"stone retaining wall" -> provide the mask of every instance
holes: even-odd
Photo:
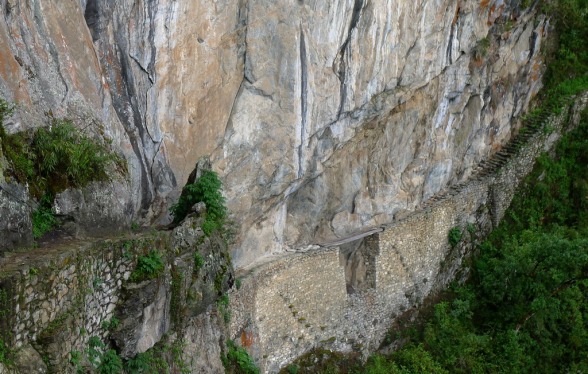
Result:
[[[136,261],[136,257],[145,250],[145,246],[152,248],[161,248],[161,241],[128,239],[93,243],[73,242],[59,248],[59,252],[53,253],[54,249],[48,247],[45,254],[35,250],[24,256],[27,266],[20,266],[16,269],[5,268],[0,281],[0,291],[5,297],[0,306],[5,317],[1,323],[2,340],[15,351],[27,345],[33,345],[50,367],[64,368],[63,364],[69,361],[71,351],[83,352],[88,346],[89,337],[96,336],[105,339],[109,332],[104,324],[113,318],[123,283],[128,280]]]
[[[205,324],[216,319],[211,314],[216,299],[232,285],[233,276],[227,247],[223,240],[215,235],[205,237],[200,227],[201,219],[189,218],[173,231],[146,233],[86,242],[80,241],[57,242],[50,245],[8,254],[0,262],[0,343],[6,347],[15,363],[8,368],[0,362],[0,372],[20,373],[37,372],[60,373],[75,373],[77,369],[71,359],[77,355],[79,364],[89,368],[88,351],[90,339],[97,336],[105,345],[104,351],[114,347],[121,358],[129,359],[153,347],[168,335],[167,344],[185,345],[185,365],[196,373],[211,365],[220,366],[220,354],[214,362],[193,359],[202,352],[209,352],[211,344],[220,352],[219,340],[200,342],[209,336],[201,332],[201,338],[188,335],[194,328],[194,323]],[[158,251],[164,268],[152,276],[133,276],[140,257],[148,255],[153,250]]]

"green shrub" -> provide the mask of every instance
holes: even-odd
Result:
[[[0,136],[2,140],[2,149],[9,164],[8,171],[20,184],[28,183],[32,195],[39,199],[46,195],[52,197],[56,194],[68,188],[81,188],[94,181],[109,180],[109,166],[114,165],[121,165],[121,159],[108,151],[106,145],[81,133],[70,120],[63,120],[53,119],[50,128],[40,128],[34,131],[22,132],[8,135],[0,125]],[[8,105],[0,100],[0,112]],[[4,119],[5,113],[0,115],[0,119]]]
[[[11,352],[9,348],[5,345],[3,340],[1,338],[0,341],[0,363],[3,364],[10,364],[13,362],[10,358]]]
[[[134,357],[128,360],[125,365],[125,371],[131,374],[147,373],[151,373],[151,363],[152,357],[149,351],[143,353],[139,353]]]
[[[123,372],[123,365],[122,360],[114,349],[106,350],[106,346],[99,337],[93,336],[89,338],[87,353],[88,359],[91,365],[101,374],[117,374]],[[78,359],[81,357],[75,357]],[[72,359],[74,358],[72,354]]]
[[[106,330],[113,330],[117,328],[120,324],[120,320],[115,317],[112,317],[110,320],[102,322],[101,327]]]
[[[49,204],[45,198],[40,201],[38,208],[32,213],[32,219],[33,237],[37,239],[41,238],[44,234],[50,231],[59,224],[53,213],[51,207],[50,202]]]
[[[134,358],[127,360],[125,367],[125,371],[130,374],[137,374],[158,373],[155,369],[156,364],[155,359],[151,351],[146,352],[137,354]]]
[[[232,340],[227,340],[227,354],[221,357],[227,373],[244,374],[259,374],[260,372],[256,365],[251,357],[244,348],[237,346]]]
[[[225,292],[217,301],[217,307],[220,313],[223,317],[223,319],[225,323],[229,323],[230,321],[231,315],[230,306],[229,308],[230,303],[229,296]]]
[[[449,373],[439,363],[434,360],[428,351],[426,351],[422,345],[415,346],[411,345],[404,348],[391,357],[387,357],[379,354],[373,355],[367,362],[364,369],[360,372],[367,374],[444,374]]]
[[[181,356],[185,346],[183,340],[176,340],[171,344],[165,344],[161,341],[145,352],[137,354],[134,358],[129,359],[124,365],[125,373],[132,374],[153,374],[168,373],[187,374],[191,373],[187,363],[183,360]]]
[[[155,250],[151,250],[148,255],[138,257],[137,265],[135,269],[131,274],[130,279],[134,282],[138,282],[146,280],[154,279],[160,276],[164,269],[164,265],[161,254]]]
[[[96,336],[89,337],[87,353],[89,362],[96,368],[99,366],[102,354],[105,347],[104,343],[102,342],[100,338]]]
[[[461,241],[462,237],[462,230],[458,227],[453,227],[453,228],[449,230],[448,237],[449,244],[453,247],[454,247]]]
[[[118,374],[123,372],[123,366],[122,359],[118,355],[116,351],[111,349],[102,355],[98,369],[99,374]]]
[[[294,364],[287,366],[287,370],[288,374],[298,374],[298,373],[300,369],[298,365]]]
[[[196,252],[194,254],[194,271],[197,271],[202,268],[205,262],[204,259],[200,253]]]
[[[80,374],[84,372],[82,364],[82,356],[81,352],[75,350],[70,352],[70,363],[74,368],[76,373]]]
[[[222,184],[215,172],[206,169],[202,175],[195,183],[185,186],[180,197],[178,202],[171,207],[171,211],[175,223],[179,223],[186,217],[193,205],[200,202],[204,202],[206,206],[206,213],[205,220],[201,227],[207,236],[214,231],[222,228],[225,223],[227,212],[225,205],[225,200],[221,192],[222,188]]]

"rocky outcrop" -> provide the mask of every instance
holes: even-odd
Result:
[[[28,245],[32,243],[32,239],[30,234],[32,230],[31,213],[33,209],[27,191],[23,186],[12,183],[0,183],[0,216],[2,219],[0,222],[0,231],[1,235],[0,244],[0,254],[2,253],[2,249]],[[3,180],[0,169],[0,182],[4,181]]]
[[[513,135],[512,120],[520,114],[540,85],[541,67],[539,48],[547,24],[530,9],[519,9],[519,1],[500,0],[473,2],[447,0],[425,1],[355,0],[289,2],[269,0],[170,1],[38,0],[3,0],[0,27],[0,93],[6,100],[19,102],[17,113],[7,128],[11,132],[41,125],[46,113],[69,117],[87,131],[113,140],[113,147],[128,159],[129,182],[107,187],[120,190],[108,205],[124,204],[124,221],[167,222],[169,205],[174,202],[199,156],[210,155],[214,168],[224,179],[229,208],[242,224],[233,258],[240,267],[284,248],[342,237],[366,227],[392,221],[397,212],[411,210],[439,191],[468,177],[476,165],[502,146]]]
[[[123,300],[117,312],[122,323],[112,335],[121,356],[128,359],[133,357],[138,353],[143,353],[160,341],[164,335],[169,331],[170,323],[169,313],[171,294],[169,285],[171,280],[163,278],[125,285],[121,296]]]

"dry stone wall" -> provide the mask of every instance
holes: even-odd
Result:
[[[2,307],[5,317],[2,321],[2,339],[11,348],[16,350],[33,345],[50,367],[65,371],[73,351],[83,352],[87,349],[89,337],[96,336],[105,339],[110,333],[103,323],[110,321],[114,316],[123,284],[128,280],[135,265],[136,257],[150,241],[133,243],[131,238],[130,241],[108,241],[96,244],[92,243],[75,242],[59,248],[43,248],[42,253],[34,251],[22,258],[27,264],[14,269],[4,267],[0,290],[5,297]],[[149,245],[158,246],[154,243]]]
[[[213,313],[215,300],[232,285],[232,272],[228,250],[224,241],[214,235],[205,237],[200,227],[203,218],[190,217],[173,231],[145,233],[95,241],[59,241],[39,248],[10,253],[0,259],[0,344],[9,350],[13,365],[9,365],[10,373],[46,372],[53,373],[73,373],[77,371],[71,360],[77,355],[79,364],[89,365],[87,359],[90,340],[96,336],[109,348],[116,348],[119,357],[129,359],[161,342],[185,347],[180,358],[186,357],[185,365],[193,372],[202,372],[202,368],[221,366],[219,336],[223,334],[223,327]],[[138,275],[139,259],[156,250],[161,256],[163,269],[152,277]],[[199,326],[208,326],[208,331],[197,332]],[[199,256],[198,267],[195,261],[196,252]],[[202,351],[204,358],[195,359]],[[0,371],[9,369],[0,364]],[[211,357],[210,351],[219,353]]]
[[[434,197],[418,211],[390,225],[383,226],[384,230],[365,239],[363,254],[364,267],[373,269],[373,281],[367,280],[365,287],[357,289],[348,287],[343,258],[338,247],[322,249],[317,248],[276,258],[263,265],[242,273],[244,286],[232,294],[232,306],[235,317],[231,324],[231,335],[248,349],[265,372],[276,372],[294,358],[316,347],[345,351],[373,352],[378,347],[395,318],[410,308],[417,307],[427,296],[442,289],[459,274],[462,263],[477,241],[491,231],[501,220],[513,197],[517,185],[531,171],[538,156],[550,148],[559,137],[568,118],[586,106],[588,99],[588,93],[579,98],[573,108],[547,120],[542,128],[537,128],[512,143],[484,166],[468,181]],[[462,233],[462,240],[453,247],[448,240],[448,232],[457,227]]]

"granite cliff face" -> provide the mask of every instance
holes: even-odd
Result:
[[[521,9],[519,0],[417,0],[413,1],[367,0],[310,1],[240,0],[195,1],[179,0],[112,1],[100,0],[1,0],[0,16],[0,96],[19,103],[17,113],[6,127],[11,132],[42,125],[46,113],[72,118],[81,128],[113,140],[115,149],[128,159],[129,178],[81,193],[66,192],[55,205],[62,213],[84,218],[83,209],[123,226],[135,220],[152,223],[169,221],[167,210],[178,195],[199,157],[208,156],[224,181],[229,208],[241,226],[232,260],[242,267],[267,254],[347,235],[391,220],[445,188],[467,178],[478,164],[499,149],[516,131],[511,125],[540,87],[541,65],[539,46],[548,26],[529,9]],[[86,198],[73,206],[67,202],[80,194]]]

